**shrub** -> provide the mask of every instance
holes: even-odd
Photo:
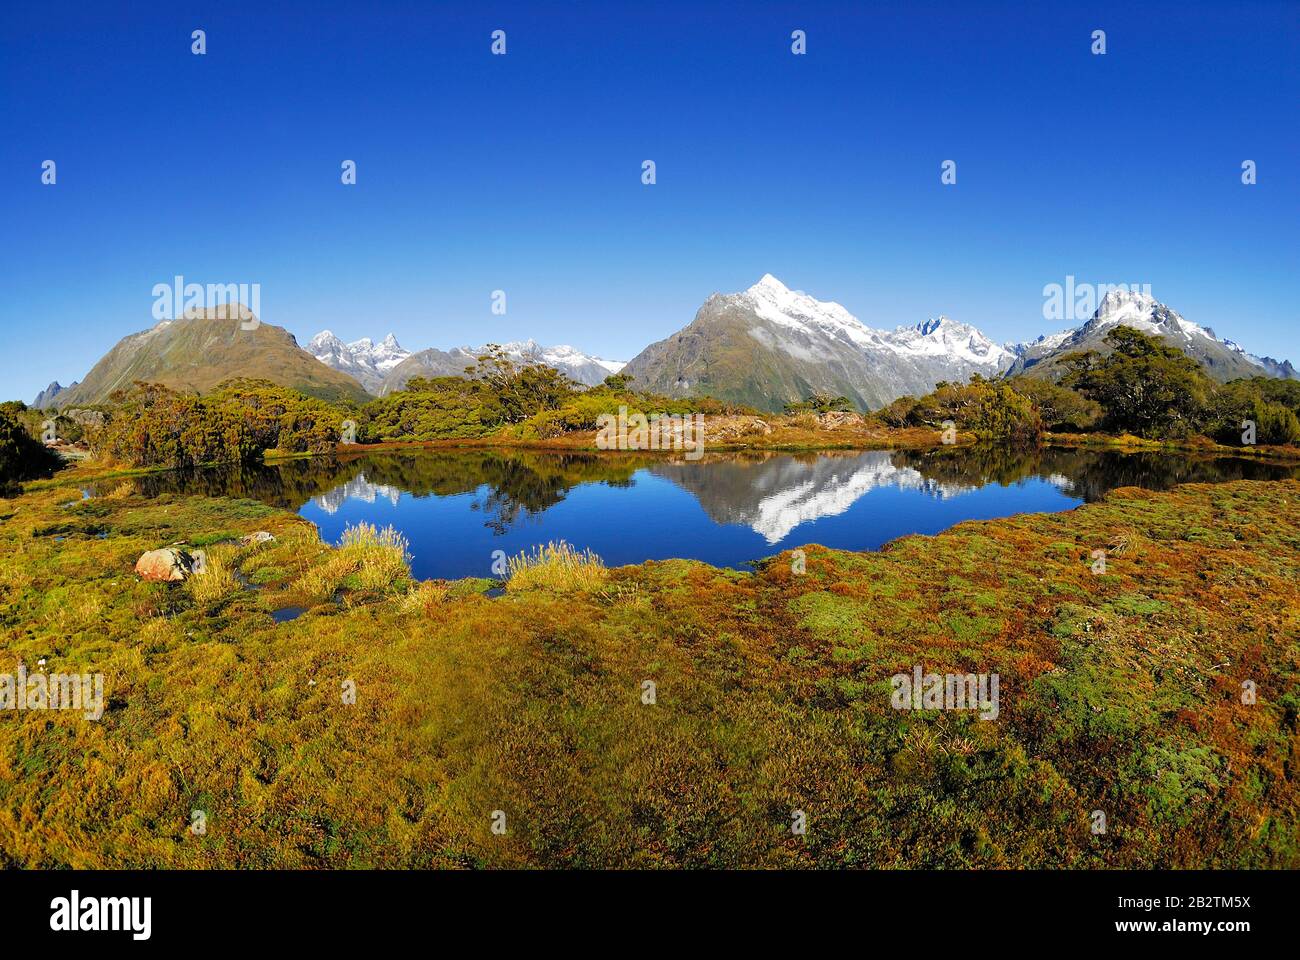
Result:
[[[990,381],[976,373],[967,384],[940,382],[932,393],[920,398],[901,397],[875,414],[886,425],[895,427],[922,426],[939,429],[945,421],[953,421],[960,429],[973,433],[981,439],[1036,441],[1042,433],[1042,419],[1032,401],[1020,394],[1008,384]]]
[[[804,401],[796,402],[789,402],[785,404],[785,413],[792,413],[809,412],[816,414],[831,412],[849,412],[854,410],[852,402],[844,396],[836,396],[818,392],[810,395]]]
[[[1020,442],[1036,442],[1042,435],[1042,418],[1031,400],[1021,395],[1006,384],[994,385],[983,385],[978,391],[974,402],[963,418],[963,425],[982,440],[1008,440]]]
[[[1063,359],[1070,369],[1061,382],[1100,404],[1105,412],[1102,426],[1113,432],[1128,432],[1150,439],[1183,438],[1200,431],[1211,417],[1215,387],[1196,361],[1161,340],[1125,326],[1117,326],[1106,335],[1104,342],[1112,351],[1104,356],[1094,350],[1069,355]]]
[[[209,463],[254,460],[268,449],[296,452],[322,453],[333,449],[340,439],[340,429],[347,411],[267,381],[241,379],[224,382],[208,397],[179,393],[160,385],[137,382],[130,391],[117,391],[103,427],[95,431],[90,444],[95,455],[135,466],[186,467]]]
[[[895,400],[874,414],[887,427],[900,428],[916,425],[915,416],[919,403],[917,398],[907,395]]]
[[[1017,393],[1029,399],[1038,410],[1045,429],[1057,432],[1086,432],[1094,428],[1104,415],[1100,404],[1067,387],[1062,386],[1045,378],[1023,376],[1011,379],[1010,384]]]
[[[0,413],[0,485],[8,487],[21,481],[51,476],[60,463],[60,458],[29,433],[18,418],[8,413]]]
[[[1300,420],[1292,410],[1280,403],[1258,399],[1252,406],[1253,418],[1256,424],[1256,443],[1282,445],[1300,443]]]
[[[1293,398],[1300,402],[1300,385],[1293,381],[1275,381],[1264,378],[1232,381],[1220,388],[1216,397],[1211,435],[1219,442],[1232,445],[1242,444],[1243,420],[1255,422],[1256,443],[1279,445],[1300,443],[1300,419],[1296,415],[1296,409],[1288,404]]]
[[[363,442],[379,442],[399,440],[424,441],[481,437],[497,430],[504,422],[504,411],[483,384],[460,377],[412,378],[405,389],[368,403],[360,412],[358,438]]]

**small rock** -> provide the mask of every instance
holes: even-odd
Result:
[[[273,534],[266,531],[257,531],[240,539],[241,546],[248,546],[270,542],[274,542],[276,539]]]
[[[187,552],[175,546],[146,552],[140,557],[135,566],[135,572],[147,581],[175,582],[184,580],[191,572],[193,565],[193,559]]]

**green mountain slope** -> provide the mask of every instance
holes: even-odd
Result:
[[[217,308],[159,324],[148,330],[127,336],[117,343],[76,386],[60,392],[53,402],[57,408],[105,402],[113,391],[129,388],[134,381],[156,382],[174,389],[203,393],[232,377],[262,378],[328,401],[351,400],[362,404],[370,397],[354,378],[328,367],[299,347],[293,335],[280,327],[258,322],[254,329],[242,329],[251,322],[239,320],[239,313]]]

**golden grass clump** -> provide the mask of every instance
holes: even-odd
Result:
[[[408,540],[391,526],[380,529],[365,522],[345,528],[338,549],[326,562],[307,571],[296,583],[296,589],[305,596],[321,600],[331,599],[339,588],[346,585],[369,591],[384,592],[410,576],[409,564],[410,558]]]
[[[241,588],[234,571],[234,549],[227,547],[210,547],[195,554],[196,562],[194,569],[186,580],[186,587],[197,604],[204,606],[214,604],[238,592]]]
[[[429,614],[438,606],[445,603],[450,598],[450,588],[445,582],[427,581],[419,584],[404,597],[401,603],[401,609],[403,613],[412,614]]]
[[[605,582],[608,572],[600,558],[590,550],[579,551],[563,540],[539,546],[531,553],[526,551],[507,560],[508,580],[506,586],[508,592],[539,588],[565,592],[595,589]]]

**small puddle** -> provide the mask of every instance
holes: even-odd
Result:
[[[271,616],[276,623],[284,623],[296,619],[306,612],[306,608],[297,606],[290,606],[271,611]]]
[[[253,583],[239,568],[233,568],[232,573],[234,578],[243,590],[257,591],[263,588],[259,585]]]

